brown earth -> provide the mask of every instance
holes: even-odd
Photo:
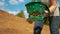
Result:
[[[33,34],[33,30],[34,22],[33,24],[29,24],[29,22],[27,22],[25,18],[21,18],[13,15],[12,14],[8,14],[8,13],[1,10],[0,11],[0,34]],[[49,27],[46,25],[44,25],[42,32],[42,34],[50,34]]]

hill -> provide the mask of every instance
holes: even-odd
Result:
[[[25,18],[21,18],[8,13],[4,11],[0,10],[0,34],[33,34],[33,30],[34,22],[33,24],[29,24]],[[50,34],[49,31],[49,27],[46,25],[44,25],[42,32],[42,34]]]

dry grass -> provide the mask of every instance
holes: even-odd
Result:
[[[33,24],[29,24],[26,20],[25,18],[22,18],[12,15],[0,10],[0,34],[33,34],[33,30],[34,22]],[[50,34],[49,27],[46,25],[44,25],[42,32],[42,34]]]

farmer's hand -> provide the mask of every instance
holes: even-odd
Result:
[[[49,11],[45,10],[45,13],[48,14],[48,12]]]
[[[48,15],[48,11],[46,9],[45,11],[45,17],[49,16]]]
[[[29,21],[27,18],[27,20],[31,25],[33,22],[34,21]]]

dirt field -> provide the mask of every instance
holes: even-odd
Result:
[[[33,30],[34,22],[33,24],[29,24],[26,20],[25,18],[22,18],[12,15],[13,14],[9,14],[5,12],[0,10],[0,34],[33,34]],[[42,34],[50,34],[49,27],[46,25],[44,25],[42,32]]]

